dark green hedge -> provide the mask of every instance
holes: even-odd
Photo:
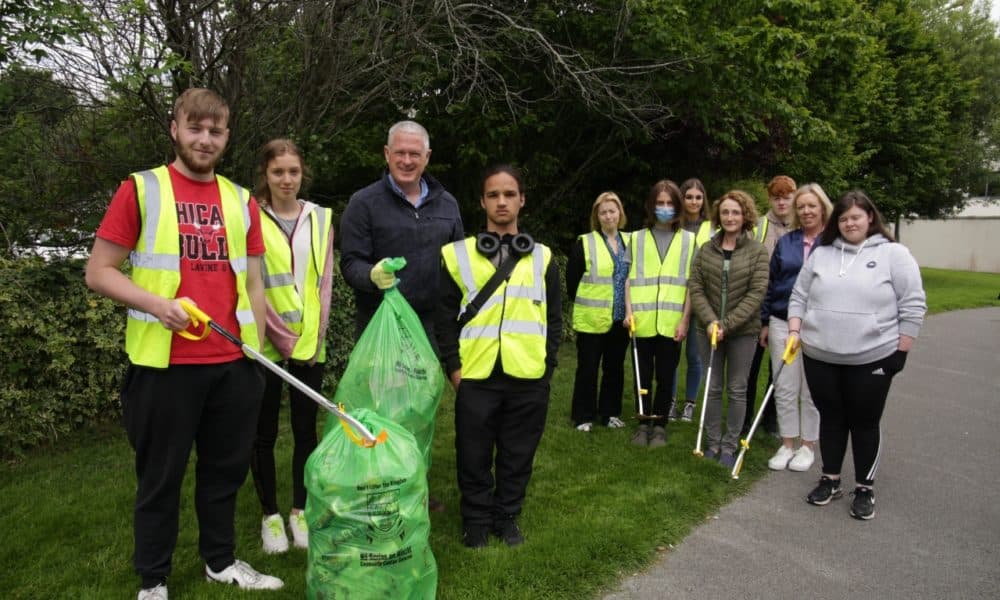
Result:
[[[125,308],[90,291],[84,283],[83,271],[85,263],[80,260],[47,262],[36,257],[14,260],[0,259],[0,388],[0,456],[19,456],[29,448],[52,443],[83,425],[117,419],[120,413],[119,388],[127,361],[124,351]],[[334,276],[334,297],[327,340],[328,364],[324,393],[332,399],[335,383],[344,369],[353,344],[354,322],[354,296],[342,277]],[[561,270],[565,269],[565,257],[557,255]]]
[[[83,425],[117,418],[120,413],[119,388],[127,361],[124,351],[125,308],[90,291],[85,285],[83,276],[84,262],[79,260],[47,262],[36,257],[16,260],[0,259],[0,340],[0,454],[7,457],[20,455],[29,448],[54,442]],[[342,277],[335,279],[335,298],[328,339],[328,384],[332,383],[343,370],[353,341],[353,297]]]
[[[46,262],[40,258],[13,260],[0,259],[0,307],[2,339],[0,346],[0,449],[6,455],[16,455],[31,447],[54,441],[85,423],[117,413],[117,389],[125,366],[122,344],[124,328],[123,309],[89,292],[83,281],[83,261]]]

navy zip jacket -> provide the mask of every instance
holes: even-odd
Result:
[[[345,279],[354,290],[357,309],[365,324],[370,319],[382,300],[382,293],[370,280],[370,270],[381,258],[405,257],[408,265],[396,274],[399,280],[398,289],[421,318],[431,318],[437,305],[441,247],[450,242],[464,239],[464,229],[456,200],[438,181],[426,173],[422,176],[428,187],[428,195],[419,208],[415,208],[409,201],[394,190],[388,180],[389,171],[385,169],[380,179],[352,195],[340,221],[341,270]]]
[[[767,326],[771,315],[787,321],[788,303],[800,270],[804,264],[803,255],[803,248],[804,232],[800,229],[796,229],[782,236],[778,241],[770,261],[769,286],[761,307],[761,319],[762,325]],[[817,238],[810,251],[816,247]]]

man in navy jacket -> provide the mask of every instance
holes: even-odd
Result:
[[[340,221],[341,270],[348,284],[354,289],[357,308],[355,335],[359,338],[381,302],[382,291],[394,285],[394,276],[384,271],[380,263],[384,259],[403,256],[408,264],[399,273],[399,289],[418,315],[432,344],[436,345],[433,323],[439,287],[440,251],[443,244],[464,239],[464,229],[456,200],[438,181],[424,172],[431,154],[429,136],[425,128],[413,121],[401,121],[390,127],[384,151],[387,169],[379,180],[353,194]]]

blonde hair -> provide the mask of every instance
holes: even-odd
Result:
[[[811,194],[817,197],[822,208],[823,212],[821,227],[824,226],[832,213],[833,209],[832,203],[820,185],[816,183],[808,183],[796,190],[793,197],[789,229],[797,229],[801,227],[798,216],[797,209],[797,201],[800,196]]]
[[[598,215],[600,205],[606,202],[613,202],[617,207],[619,211],[619,218],[617,228],[621,229],[627,224],[627,220],[621,200],[617,194],[609,191],[599,195],[593,204],[590,219],[590,225],[592,230],[597,231],[601,231],[600,221]]]

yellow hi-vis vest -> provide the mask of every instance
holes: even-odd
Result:
[[[545,371],[547,320],[545,273],[551,258],[551,249],[536,243],[531,253],[520,258],[507,281],[501,283],[475,316],[462,329],[459,336],[459,351],[463,379],[484,380],[490,377],[499,355],[504,373],[516,378],[541,379]],[[462,292],[462,297],[459,316],[496,271],[496,267],[476,250],[476,237],[468,238],[442,247],[442,256],[449,273]]]
[[[299,237],[307,234],[297,226],[290,241],[280,226],[266,211],[262,211],[261,225],[266,251],[262,265],[266,300],[282,320],[288,329],[299,337],[289,358],[305,361],[317,356],[317,362],[325,362],[325,343],[318,339],[319,335],[321,310],[320,285],[328,254],[332,213],[330,209],[314,206],[309,213],[309,252],[296,251],[304,241]],[[269,340],[265,340],[263,354],[274,361],[284,360],[280,353]],[[298,289],[296,271],[303,278]]]
[[[575,331],[587,333],[604,333],[610,330],[612,325],[614,292],[613,282],[614,260],[602,233],[594,231],[579,236],[583,246],[585,270],[580,282],[574,302],[572,317],[572,326]],[[622,233],[623,243],[628,244],[629,234]]]
[[[753,238],[758,242],[763,243],[768,229],[769,223],[766,216],[761,216],[752,231]]]
[[[174,298],[181,281],[179,235],[177,212],[168,168],[164,166],[151,170],[134,173],[130,176],[135,182],[141,225],[140,235],[130,256],[132,268],[132,281],[149,292],[170,299]],[[230,264],[236,280],[237,298],[236,316],[240,326],[240,335],[244,343],[257,350],[259,343],[257,329],[246,287],[247,271],[247,250],[246,237],[250,224],[249,206],[250,192],[224,177],[216,175],[221,201]],[[133,364],[159,368],[168,367],[173,332],[162,325],[154,315],[130,307],[126,327],[126,351]]]
[[[637,337],[652,337],[656,335],[673,338],[682,316],[691,264],[696,250],[694,233],[681,229],[675,232],[662,264],[652,231],[647,229],[642,232],[634,232],[632,238],[632,265],[629,278],[631,304]]]
[[[705,219],[700,225],[698,230],[695,235],[696,248],[700,248],[702,245],[710,240],[714,232],[712,226],[711,220]]]

